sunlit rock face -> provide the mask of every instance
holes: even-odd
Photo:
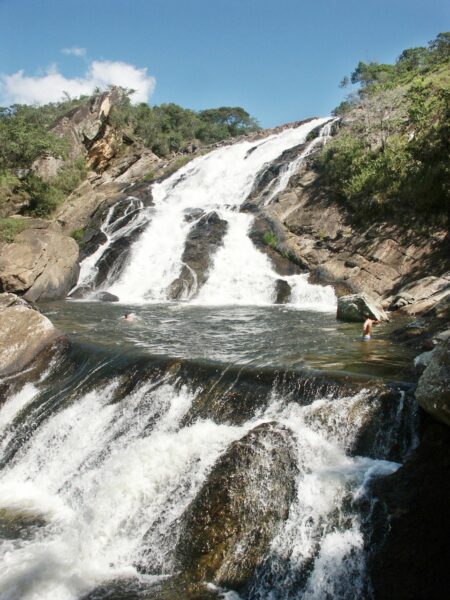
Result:
[[[60,335],[58,331],[46,317],[35,310],[25,301],[10,293],[0,294],[0,376],[9,374],[20,370],[24,367],[42,350]]]

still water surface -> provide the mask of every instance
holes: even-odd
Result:
[[[373,339],[369,342],[361,342],[361,324],[339,323],[331,313],[300,310],[285,306],[198,306],[178,303],[129,306],[91,302],[56,302],[41,306],[44,312],[62,332],[79,341],[93,343],[124,351],[140,349],[154,355],[192,359],[216,363],[238,364],[257,367],[295,368],[308,367],[401,380],[407,378],[403,370],[410,365],[415,355],[411,350],[393,342],[388,337],[391,331],[400,326],[400,322],[382,324],[374,329]],[[134,312],[135,319],[132,323],[119,319],[126,312]]]

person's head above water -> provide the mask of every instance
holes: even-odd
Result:
[[[130,321],[134,320],[134,313],[125,313],[121,318],[121,319]]]

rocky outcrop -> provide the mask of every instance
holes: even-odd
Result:
[[[325,285],[333,285],[338,296],[359,293],[367,293],[380,301],[383,307],[412,314],[422,313],[441,300],[448,292],[450,264],[446,229],[438,228],[429,235],[424,235],[401,224],[368,222],[366,226],[354,222],[351,212],[329,195],[325,186],[319,179],[310,161],[306,160],[299,170],[291,179],[287,189],[264,207],[264,190],[253,192],[245,208],[256,214],[256,219],[263,223],[258,235],[261,240],[267,231],[274,236],[269,252],[275,252],[310,273],[309,282]],[[268,167],[265,179],[272,173]]]
[[[374,599],[381,600],[441,599],[447,596],[450,585],[450,571],[448,567],[448,533],[450,526],[450,428],[425,415],[420,444],[408,461],[391,475],[373,480],[369,490],[370,504],[365,507],[370,517],[366,534],[368,557],[368,573],[371,577]]]
[[[0,298],[0,376],[8,375],[21,370],[37,356],[44,348],[48,346],[60,335],[58,331],[47,318],[32,308],[32,306],[22,299],[11,293],[1,293]]]
[[[252,430],[241,439],[233,443],[214,466],[207,480],[182,518],[182,534],[176,550],[176,560],[178,567],[189,572],[190,578],[194,580],[213,581],[219,585],[241,591],[249,582],[255,571],[262,562],[272,540],[282,522],[287,518],[290,504],[295,494],[296,465],[290,431],[274,423],[265,423]]]
[[[13,243],[0,245],[0,290],[6,292],[13,292],[23,295],[27,299],[33,301],[63,298],[75,283],[78,275],[78,259],[79,251],[77,243],[71,238],[62,234],[61,229],[57,224],[46,221],[28,219],[30,227],[19,234]]]
[[[381,307],[377,307],[376,302],[371,298],[364,294],[355,294],[351,295],[338,297],[337,315],[337,319],[344,321],[355,322],[362,322],[369,318],[380,321],[388,320],[387,315]]]
[[[188,298],[199,291],[206,281],[209,269],[212,264],[214,256],[221,244],[228,228],[228,221],[222,220],[216,212],[212,212],[201,217],[192,227],[187,237],[184,251],[181,259],[183,266],[179,277],[170,284],[169,291],[169,297],[173,299]]]
[[[306,270],[305,266],[299,261],[295,261],[295,257],[289,254],[289,250],[285,245],[285,234],[282,227],[277,222],[261,214],[256,214],[249,233],[249,237],[258,249],[269,257],[275,271],[282,276],[287,276],[301,273]]]
[[[124,92],[121,88],[113,87],[108,91],[93,97],[87,102],[82,104],[60,118],[51,129],[52,133],[64,138],[69,144],[69,154],[72,159],[84,155],[93,145],[105,131],[107,118],[113,105],[119,102],[123,98]]]
[[[416,392],[416,396],[419,403],[425,410],[435,418],[450,427],[450,337],[446,338],[434,350],[427,366],[419,381]]]

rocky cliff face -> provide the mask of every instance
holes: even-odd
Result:
[[[407,314],[422,313],[450,293],[450,264],[447,231],[437,229],[431,237],[397,225],[376,222],[366,227],[355,224],[351,214],[328,195],[310,161],[306,161],[292,178],[286,190],[274,198],[272,202],[264,206],[265,191],[272,166],[258,177],[258,186],[253,193],[248,206],[266,222],[266,228],[274,233],[277,242],[271,248],[309,272],[311,283],[333,284],[338,295],[366,292],[380,301],[385,309],[402,311]]]

